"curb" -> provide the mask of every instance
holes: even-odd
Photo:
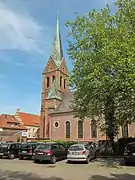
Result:
[[[124,156],[99,156],[96,158],[124,158]]]

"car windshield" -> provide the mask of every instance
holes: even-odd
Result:
[[[126,148],[128,150],[134,150],[135,152],[135,144],[128,144]]]
[[[70,147],[69,150],[74,151],[82,151],[83,150],[83,146],[81,145],[74,145]]]
[[[42,144],[38,145],[36,149],[41,149],[46,150],[50,149],[50,145],[48,144]]]

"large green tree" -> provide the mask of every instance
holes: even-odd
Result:
[[[69,45],[68,52],[69,56],[73,61],[73,70],[71,76],[71,84],[76,88],[73,106],[77,116],[83,120],[86,117],[90,117],[96,115],[100,116],[102,121],[102,127],[112,141],[117,134],[119,129],[119,125],[129,124],[135,120],[135,0],[118,0],[115,4],[116,10],[115,14],[111,14],[108,6],[100,11],[93,10],[86,16],[81,16],[77,15],[74,21],[70,22],[66,22],[69,29],[69,37],[68,41]]]

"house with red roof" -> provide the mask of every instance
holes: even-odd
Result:
[[[17,141],[18,137],[21,139],[22,135],[22,132],[26,132],[27,130],[27,128],[23,125],[25,124],[23,124],[16,119],[14,115],[6,114],[1,114],[0,117],[0,140],[3,141]]]
[[[17,109],[16,113],[15,114],[15,118],[27,128],[27,133],[24,134],[25,138],[27,135],[27,138],[36,138],[40,135],[38,135],[40,124],[40,115],[37,115],[24,112],[21,112],[20,109]]]

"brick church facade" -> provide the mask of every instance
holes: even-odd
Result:
[[[106,135],[101,132],[99,127],[96,126],[95,120],[91,119],[85,119],[83,122],[78,119],[80,118],[74,118],[74,113],[71,107],[71,102],[75,93],[70,91],[68,85],[69,75],[68,68],[66,64],[66,61],[63,54],[61,39],[59,24],[59,20],[57,17],[57,21],[56,32],[53,41],[51,54],[47,64],[42,74],[42,82],[41,105],[41,109],[40,132],[40,138],[48,138],[52,140],[58,140],[83,141],[106,140]],[[123,136],[123,130],[126,136],[135,136],[134,130],[135,126],[133,123],[133,125],[124,127],[121,128],[119,133],[118,138]]]

